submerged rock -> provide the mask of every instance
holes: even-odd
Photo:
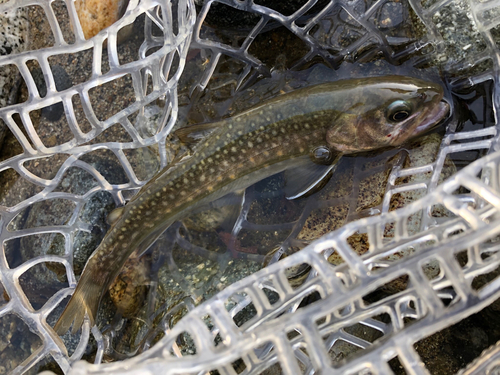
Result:
[[[26,17],[26,9],[20,8],[13,11],[7,12],[0,15],[0,28],[2,32],[0,35],[0,56],[22,53],[25,50],[27,45],[29,32],[28,21]],[[9,105],[16,104],[18,100],[19,89],[22,79],[19,69],[13,64],[0,66],[0,109]],[[2,146],[3,140],[8,130],[6,125],[2,119],[0,119],[0,147]],[[0,5],[9,1],[7,0],[0,0]]]

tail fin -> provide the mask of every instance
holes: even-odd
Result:
[[[95,323],[95,319],[102,293],[102,285],[98,284],[84,273],[83,273],[71,299],[56,323],[54,329],[59,336],[67,332],[73,322],[72,334],[75,334],[82,325],[86,314],[89,318],[92,327]]]

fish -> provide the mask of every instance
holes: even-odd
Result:
[[[341,156],[399,146],[411,138],[432,128],[447,118],[450,108],[441,85],[410,77],[393,75],[336,81],[301,88],[259,104],[235,116],[210,124],[193,125],[177,133],[180,139],[191,139],[194,144],[191,155],[162,170],[148,182],[128,204],[113,211],[108,217],[111,227],[88,260],[71,298],[53,328],[60,336],[72,328],[73,335],[81,327],[86,315],[93,327],[101,299],[133,251],[144,252],[172,224],[200,205],[209,203],[232,192],[239,191],[269,176],[285,171],[288,190],[284,190],[289,199],[296,199],[308,193],[330,175]]]

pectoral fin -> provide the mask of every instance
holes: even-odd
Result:
[[[339,153],[335,158],[332,163],[327,165],[315,163],[312,161],[309,155],[307,155],[297,158],[297,164],[285,171],[285,178],[286,182],[285,187],[285,194],[287,199],[291,200],[306,196],[314,191],[328,181],[336,167],[342,155]]]

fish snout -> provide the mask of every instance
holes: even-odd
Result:
[[[441,99],[441,101],[439,102],[429,111],[426,114],[422,119],[419,125],[415,129],[415,135],[420,133],[434,128],[450,117],[450,110],[451,106],[445,99]]]

